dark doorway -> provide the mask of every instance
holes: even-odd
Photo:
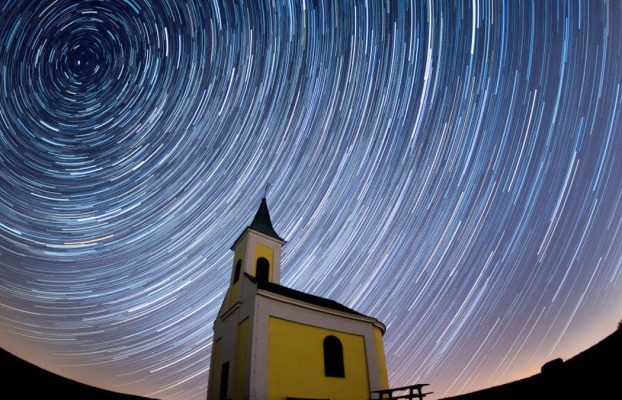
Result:
[[[256,275],[257,281],[262,282],[267,282],[269,279],[269,272],[270,266],[269,261],[265,258],[261,257],[257,259],[256,270]]]
[[[222,365],[221,378],[220,387],[219,400],[227,400],[228,385],[229,377],[229,362],[227,362]]]
[[[235,269],[233,283],[236,283],[239,279],[241,271],[241,260],[238,260],[236,264]]]
[[[345,377],[344,368],[343,349],[341,341],[336,337],[331,335],[326,337],[323,342],[324,358],[325,376],[330,377],[338,377],[342,378]]]

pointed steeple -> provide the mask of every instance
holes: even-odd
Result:
[[[284,242],[286,241],[278,235],[274,229],[271,221],[266,199],[267,198],[263,197],[261,203],[257,212],[248,228],[249,228]]]
[[[278,284],[280,281],[280,266],[282,246],[287,242],[277,234],[273,227],[268,209],[266,199],[262,198],[261,203],[250,225],[247,226],[234,242],[231,248],[234,252],[234,259],[231,283],[232,287],[236,285],[242,274],[246,274],[260,280],[264,280]]]

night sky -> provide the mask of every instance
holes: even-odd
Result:
[[[251,220],[266,190],[274,227],[285,239],[282,284],[332,299],[386,322],[385,342],[391,386],[428,382],[437,396],[460,393],[533,374],[550,358],[572,356],[614,331],[622,313],[622,2],[581,1],[365,2],[149,0],[50,1],[0,0],[0,346],[26,359],[73,378],[114,389],[168,399],[203,399],[207,385],[213,321],[229,282],[232,257],[229,246]]]

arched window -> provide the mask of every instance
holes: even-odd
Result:
[[[344,368],[343,348],[340,340],[336,337],[331,335],[326,337],[323,342],[325,376],[330,377],[338,377],[342,378],[345,377]]]
[[[262,282],[267,282],[269,279],[269,271],[270,265],[269,261],[265,258],[261,257],[257,259],[256,270],[256,277],[257,281]]]
[[[239,279],[241,271],[241,260],[238,260],[236,264],[235,269],[233,281],[233,283],[236,283]]]

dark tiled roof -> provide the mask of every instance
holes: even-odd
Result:
[[[264,290],[287,297],[311,304],[351,314],[359,316],[367,317],[367,316],[349,308],[333,300],[313,295],[299,291],[277,284],[270,282],[262,282],[258,281],[253,277],[247,274],[245,274],[250,280],[256,283],[258,288]]]
[[[260,206],[254,218],[248,228],[252,229],[256,231],[277,239],[284,242],[286,241],[278,235],[274,229],[271,221],[269,212],[267,204],[265,197],[262,198]]]

